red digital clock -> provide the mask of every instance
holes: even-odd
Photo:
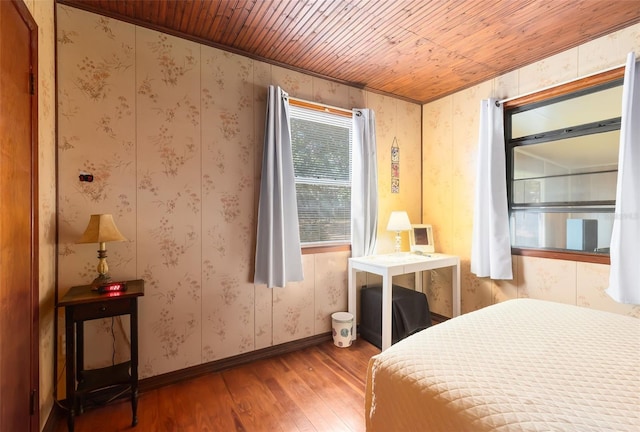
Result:
[[[111,282],[103,284],[102,284],[98,286],[98,292],[101,293],[110,293],[117,292],[126,291],[127,287],[126,282]]]

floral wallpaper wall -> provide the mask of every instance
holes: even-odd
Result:
[[[92,213],[111,213],[127,241],[107,244],[109,269],[114,279],[145,279],[145,295],[139,301],[140,375],[144,378],[331,331],[331,313],[347,309],[347,252],[303,254],[305,281],[274,289],[252,284],[255,235],[267,85],[281,85],[292,96],[345,108],[370,107],[377,115],[380,203],[379,251],[392,251],[393,235],[385,230],[390,211],[404,208],[417,224],[421,214],[420,154],[421,148],[421,106],[328,81],[62,5],[57,5],[58,91],[58,191],[59,231],[58,283],[60,297],[72,286],[88,283],[95,277],[97,245],[76,244]],[[110,365],[114,348],[116,362],[129,357],[128,319],[94,321],[85,329],[87,341],[86,358],[88,368]],[[401,193],[390,195],[390,147],[396,135],[401,149]],[[93,183],[78,181],[81,172],[93,173]],[[367,283],[367,275],[360,275],[359,283]]]
[[[518,256],[513,256],[514,281],[492,281],[487,278],[478,278],[470,272],[471,243],[477,148],[477,139],[480,101],[489,97],[506,98],[513,97],[623,64],[629,51],[640,51],[640,23],[622,30],[446,97],[423,106],[423,146],[422,150],[423,182],[423,221],[433,224],[437,251],[459,255],[461,259],[461,285],[462,311],[467,312],[511,298],[532,297],[573,304],[640,317],[640,307],[615,303],[604,291],[608,285],[609,266],[596,264]],[[451,315],[450,272],[446,270],[433,271],[430,278],[425,278],[431,310],[446,316]]]

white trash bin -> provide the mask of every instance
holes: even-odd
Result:
[[[353,325],[354,318],[352,314],[347,312],[336,312],[331,315],[332,319],[332,331],[334,344],[339,347],[348,347],[352,345]]]

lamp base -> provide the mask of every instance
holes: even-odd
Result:
[[[396,231],[395,241],[394,252],[395,253],[397,254],[401,252],[401,236],[400,231]]]
[[[100,274],[95,278],[91,284],[91,289],[97,291],[101,285],[107,284],[111,282],[112,282],[112,278],[107,274]]]

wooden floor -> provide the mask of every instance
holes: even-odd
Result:
[[[365,431],[364,394],[367,364],[370,357],[381,351],[359,337],[350,348],[336,348],[331,341],[310,348],[193,379],[140,394],[138,410],[139,423],[135,428],[131,427],[131,405],[127,400],[89,410],[76,418],[75,427],[76,432],[151,431],[155,432],[256,431]],[[65,420],[56,425],[56,432],[67,431]]]

